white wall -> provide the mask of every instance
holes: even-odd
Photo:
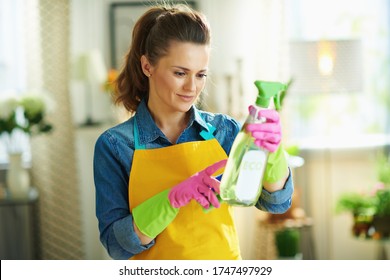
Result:
[[[88,260],[110,259],[106,252],[99,239],[99,235],[97,219],[95,213],[95,196],[93,176],[93,170],[92,161],[95,143],[97,138],[107,127],[101,126],[103,127],[95,127],[78,129],[76,132],[76,141],[77,159],[79,174],[81,174],[79,180],[81,200],[81,215],[83,235],[84,236],[85,254],[84,258]]]
[[[84,1],[71,0],[70,17],[71,32],[70,45],[70,59],[69,63],[74,64],[78,56],[88,51],[97,49],[102,53],[106,68],[109,68],[109,61],[108,40],[107,36],[108,32],[108,14],[107,5],[105,0],[82,0]],[[80,124],[84,122],[86,117],[87,107],[92,108],[92,116],[95,121],[106,122],[112,120],[112,113],[111,102],[108,94],[103,92],[99,84],[92,85],[91,91],[92,97],[91,103],[86,100],[85,95],[89,89],[87,85],[81,81],[71,79],[70,84],[70,92],[72,99],[73,119],[76,124]]]

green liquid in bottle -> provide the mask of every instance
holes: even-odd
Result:
[[[254,144],[254,139],[249,132],[245,131],[245,125],[238,134],[232,146],[231,152],[221,181],[220,188],[221,192],[220,195],[222,199],[230,205],[243,206],[250,206],[255,205],[262,191],[262,180],[266,164],[268,152]]]
[[[250,206],[255,205],[261,195],[262,187],[262,182],[268,156],[268,151],[255,145],[254,139],[250,133],[246,131],[246,125],[250,123],[261,123],[266,120],[258,118],[258,110],[268,108],[271,97],[274,101],[275,109],[280,109],[280,96],[282,92],[286,90],[286,85],[278,82],[254,81],[259,92],[256,101],[256,108],[255,112],[251,112],[245,122],[243,127],[234,140],[221,182],[220,187],[220,195],[222,199],[230,205],[243,206]]]

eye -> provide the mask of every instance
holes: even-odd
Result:
[[[181,71],[175,71],[174,73],[176,76],[183,77],[187,74],[186,73]]]
[[[196,76],[198,76],[198,78],[202,78],[203,79],[207,77],[207,74],[205,73],[200,73]]]

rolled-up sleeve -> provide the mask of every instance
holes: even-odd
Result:
[[[256,207],[261,210],[276,214],[279,213],[283,213],[287,211],[291,206],[292,200],[292,196],[294,191],[294,187],[292,175],[290,168],[289,171],[289,175],[286,181],[284,186],[281,190],[271,193],[263,188],[261,195],[257,203],[256,202]]]
[[[129,210],[128,197],[128,173],[130,169],[130,158],[132,154],[128,147],[122,147],[122,144],[118,142],[114,136],[109,133],[104,133],[98,139],[95,145],[94,160],[94,176],[96,195],[96,215],[99,223],[100,239],[110,256],[114,259],[128,259],[134,255],[148,249],[154,245],[154,241],[147,245],[142,245],[138,237],[134,231],[132,215]]]
[[[124,248],[133,255],[139,254],[145,250],[149,249],[151,247],[155,244],[154,240],[150,243],[146,245],[142,245],[138,237],[134,231],[133,224],[133,219],[131,215],[130,215],[120,220],[115,222],[113,226],[113,234],[114,232],[113,240],[108,240],[110,244],[109,249],[110,247],[111,255],[114,259],[128,259],[130,255],[121,253]],[[117,243],[121,247],[117,248]]]

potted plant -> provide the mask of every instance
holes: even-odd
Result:
[[[6,182],[8,193],[14,198],[24,198],[28,195],[30,184],[29,175],[22,163],[22,154],[29,142],[31,136],[52,131],[52,126],[47,120],[48,105],[50,105],[50,100],[45,96],[41,94],[36,94],[32,92],[21,96],[14,95],[0,98],[0,139],[4,145],[5,149],[8,154],[8,166],[6,176]]]
[[[390,158],[383,155],[382,154],[379,158],[377,166],[379,183],[376,189],[376,199],[377,197],[376,213],[373,220],[373,226],[378,237],[385,238],[389,238],[390,234]]]
[[[349,192],[341,195],[337,202],[336,209],[337,213],[345,212],[349,212],[353,215],[354,222],[352,230],[355,236],[362,236],[367,237],[369,234],[369,232],[376,209],[376,197],[365,193],[359,193]]]
[[[380,155],[377,166],[378,174],[378,182],[372,191],[368,193],[363,193],[351,192],[342,194],[338,200],[336,206],[336,212],[349,212],[354,216],[353,234],[356,236],[364,236],[378,239],[390,237],[390,159]]]
[[[20,152],[21,148],[18,146],[19,142],[16,138],[21,132],[31,136],[43,133],[47,133],[51,131],[53,127],[47,120],[47,114],[50,107],[50,99],[45,95],[32,92],[19,96],[7,96],[0,99],[0,136],[3,136],[7,152],[11,153]]]

